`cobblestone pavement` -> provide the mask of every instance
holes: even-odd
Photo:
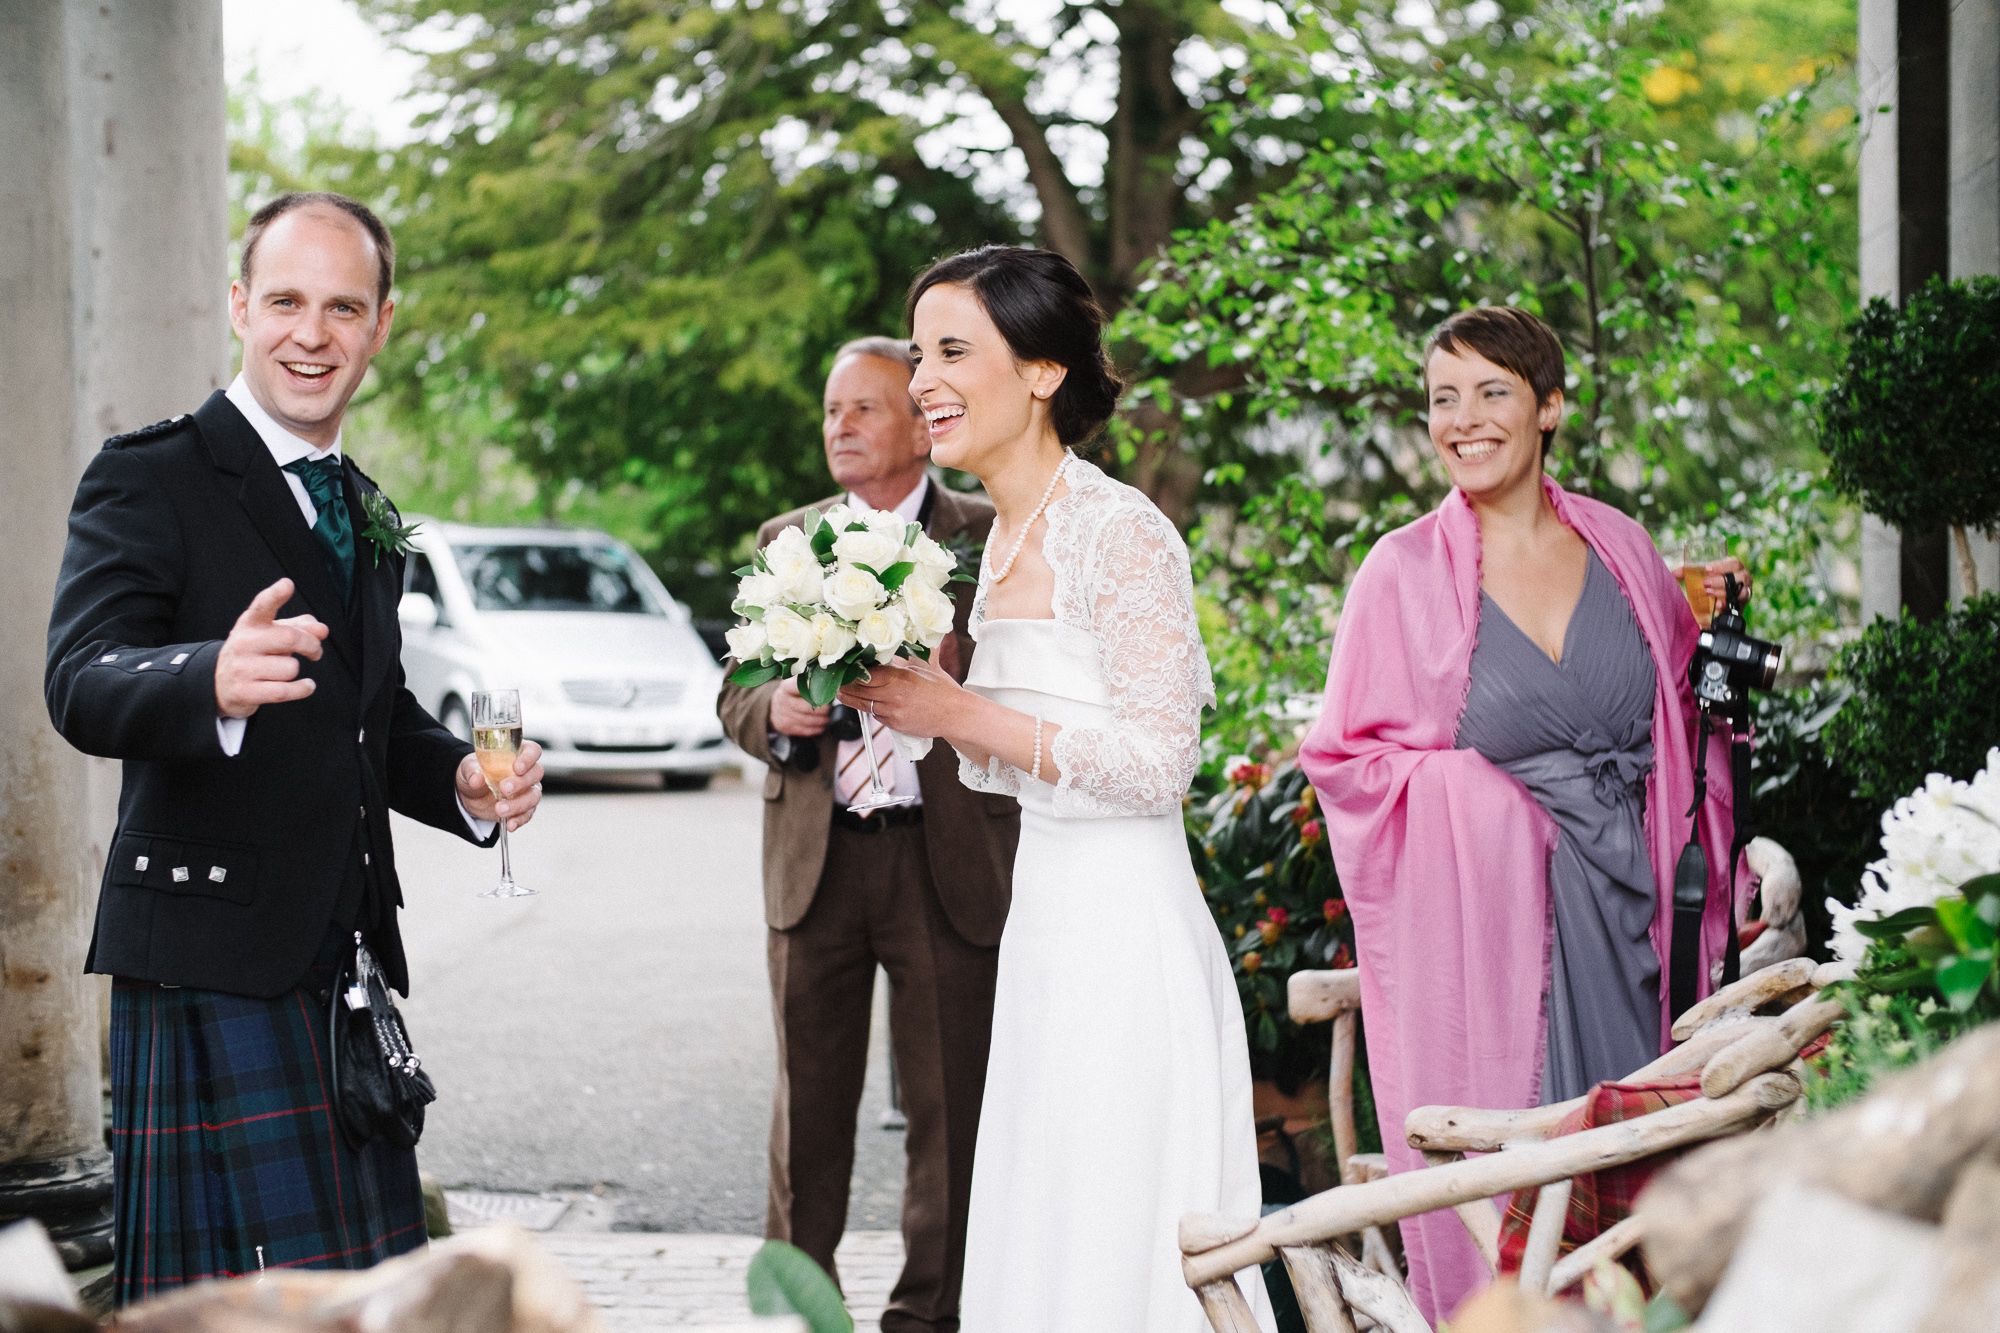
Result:
[[[557,1230],[537,1235],[536,1240],[583,1288],[613,1333],[735,1325],[750,1319],[744,1283],[746,1270],[761,1241],[754,1236],[689,1233],[590,1232]],[[859,1333],[874,1333],[902,1259],[900,1235],[892,1231],[848,1232],[836,1255],[847,1303]]]

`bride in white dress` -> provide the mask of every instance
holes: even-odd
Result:
[[[978,475],[998,509],[970,622],[978,646],[964,687],[930,663],[903,664],[842,695],[903,734],[942,737],[958,750],[966,784],[1019,797],[1023,823],[999,965],[991,1051],[976,1150],[961,1304],[963,1333],[1167,1333],[1208,1328],[1180,1269],[1177,1224],[1189,1211],[1255,1218],[1259,1188],[1244,1021],[1223,945],[1199,892],[1186,848],[1181,806],[1197,762],[1200,715],[1214,695],[1195,616],[1186,549],[1174,527],[1144,495],[1068,452],[1108,420],[1119,390],[1101,351],[1102,312],[1074,267],[1050,252],[991,246],[940,262],[913,285],[910,311],[918,366],[910,389],[929,420],[935,460]],[[1272,1321],[1256,1269],[1238,1277],[1263,1329]]]

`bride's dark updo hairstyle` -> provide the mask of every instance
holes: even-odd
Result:
[[[1091,439],[1113,414],[1124,385],[1111,368],[1101,340],[1106,316],[1084,278],[1064,256],[1043,249],[990,245],[942,259],[914,280],[906,304],[906,320],[914,328],[914,310],[926,290],[941,284],[959,285],[973,292],[1019,362],[1042,361],[1061,365],[1068,373],[1050,401],[1052,425],[1064,446],[1076,447]]]

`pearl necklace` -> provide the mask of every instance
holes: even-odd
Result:
[[[996,585],[1007,578],[1021,553],[1028,535],[1050,501],[1056,487],[1063,475],[1068,462],[1075,456],[1066,448],[1063,456],[1040,498],[1020,530],[1011,548],[1002,563],[992,576],[991,585]]]

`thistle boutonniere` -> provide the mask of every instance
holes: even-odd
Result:
[[[378,565],[383,554],[398,555],[407,554],[411,548],[411,538],[419,528],[419,523],[403,524],[399,513],[383,493],[377,490],[364,490],[362,496],[363,507],[368,521],[360,535],[373,546],[371,567]]]
[[[970,530],[962,530],[941,544],[957,560],[950,582],[976,583],[986,544],[983,540],[975,538]]]

